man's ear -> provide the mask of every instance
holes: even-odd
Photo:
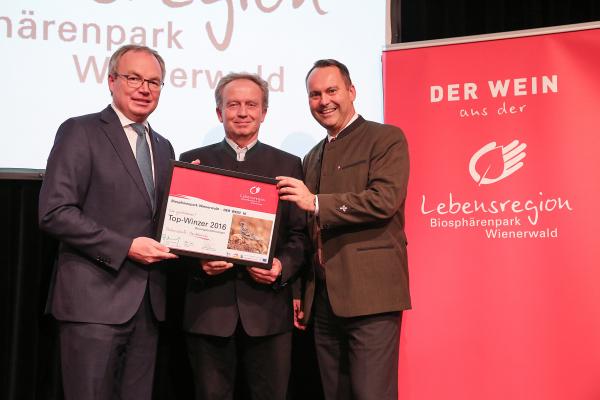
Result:
[[[111,96],[113,95],[113,88],[115,84],[115,80],[114,76],[113,76],[109,74],[107,79],[108,83],[108,85]]]

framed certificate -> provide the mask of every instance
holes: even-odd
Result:
[[[275,179],[176,161],[172,161],[172,171],[167,195],[162,205],[157,240],[177,254],[215,260],[223,260],[235,263],[270,269],[276,243],[280,212],[278,192]]]

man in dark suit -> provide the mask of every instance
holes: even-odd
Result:
[[[112,56],[109,65],[108,83],[113,103],[99,113],[71,118],[59,127],[48,161],[39,201],[39,220],[41,228],[61,241],[47,308],[59,322],[59,330],[63,384],[66,399],[151,399],[158,331],[156,321],[164,319],[165,299],[165,279],[156,262],[177,257],[153,239],[157,229],[156,205],[160,204],[164,195],[170,162],[174,155],[170,142],[151,129],[146,119],[158,105],[165,72],[164,61],[157,52],[146,47],[130,45],[119,48]]]
[[[304,262],[306,214],[293,204],[283,201],[281,217],[273,262],[270,270],[253,267],[246,267],[219,260],[202,260],[191,276],[186,297],[184,316],[184,329],[187,333],[188,350],[194,374],[196,399],[233,399],[236,365],[241,365],[252,399],[285,400],[291,365],[291,332],[293,328],[293,315],[291,285],[287,284],[296,276]],[[268,105],[268,87],[266,82],[257,75],[242,73],[232,73],[222,78],[215,89],[216,113],[224,127],[226,138],[221,142],[181,154],[181,160],[189,162],[199,160],[204,165],[269,177],[283,174],[302,179],[301,162],[299,158],[258,141],[259,128],[265,117]],[[240,234],[251,239],[255,236],[250,226],[242,225]]]
[[[314,216],[309,219],[309,230],[315,249],[312,274],[307,277],[302,308],[294,304],[298,325],[309,321],[312,308],[317,356],[326,399],[397,399],[399,329],[402,310],[410,308],[404,213],[409,167],[407,144],[402,131],[395,127],[367,121],[356,113],[353,104],[356,93],[347,68],[337,60],[320,60],[315,63],[306,78],[310,109],[313,116],[327,131],[327,137],[313,148],[304,159],[305,182],[289,177],[278,177],[281,199],[291,201]]]

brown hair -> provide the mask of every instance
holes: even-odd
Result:
[[[346,85],[349,88],[352,84],[349,71],[347,67],[342,63],[334,59],[322,59],[316,61],[308,72],[305,79],[305,83],[307,84],[308,78],[312,71],[318,68],[333,67],[337,68],[339,70]]]

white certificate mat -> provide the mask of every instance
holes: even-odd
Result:
[[[168,196],[163,202],[158,233],[158,240],[177,254],[216,260],[224,260],[236,263],[270,269],[273,257],[279,218],[279,198],[275,179],[209,167],[173,161]]]

